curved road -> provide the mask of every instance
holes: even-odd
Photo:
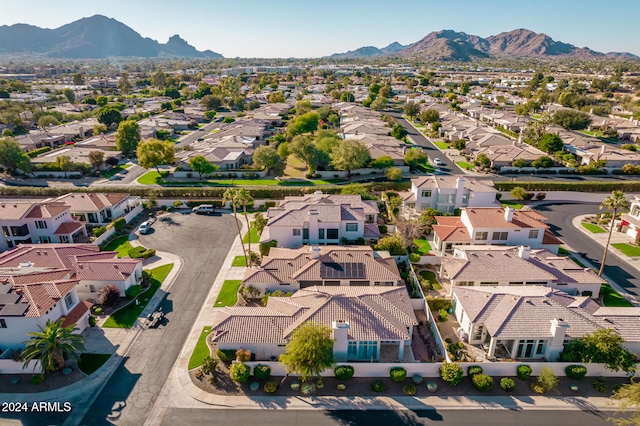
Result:
[[[156,221],[150,234],[141,236],[140,241],[145,246],[177,254],[183,259],[183,267],[161,305],[166,315],[164,324],[155,329],[144,330],[132,345],[130,351],[97,398],[82,421],[82,425],[116,424],[121,425],[143,425],[178,355],[202,305],[237,233],[233,217],[227,214],[215,217],[175,213],[170,215],[171,222]]]

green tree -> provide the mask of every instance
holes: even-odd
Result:
[[[19,144],[13,139],[2,137],[0,140],[0,164],[7,169],[13,174],[19,169],[26,173],[30,173],[32,168],[30,156],[23,152]]]
[[[107,132],[107,127],[103,124],[95,124],[92,129],[92,133],[93,135],[97,135],[102,134]]]
[[[350,176],[352,170],[364,167],[370,160],[370,155],[368,149],[359,141],[351,139],[346,139],[341,144],[334,148],[330,156],[332,165],[338,170],[346,170]]]
[[[288,157],[290,153],[289,148],[289,143],[287,142],[281,142],[277,147],[277,152],[280,157],[284,160]]]
[[[524,188],[520,187],[514,187],[510,192],[511,195],[517,200],[524,200],[527,196],[527,192]]]
[[[47,115],[42,115],[38,120],[38,127],[45,128],[47,128],[51,126],[56,126],[60,124],[59,120],[54,116],[53,115],[45,114]]]
[[[539,149],[548,153],[554,153],[558,151],[562,151],[564,146],[562,139],[556,134],[548,133],[541,138],[538,144]]]
[[[160,174],[159,165],[174,163],[175,145],[172,141],[163,141],[151,138],[143,141],[136,147],[136,154],[140,167],[149,168],[155,167],[157,172]]]
[[[189,164],[191,169],[199,173],[199,179],[201,180],[203,174],[208,175],[213,172],[219,168],[218,166],[213,164],[209,161],[202,155],[197,155],[189,158]]]
[[[268,222],[268,220],[262,213],[258,212],[257,211],[254,215],[254,219],[252,223],[251,224],[252,229],[255,229],[258,234],[261,236]]]
[[[200,105],[207,110],[215,111],[216,110],[221,107],[222,103],[223,102],[221,98],[217,96],[208,94],[210,95],[208,95],[203,96],[200,100]]]
[[[88,158],[94,169],[98,170],[104,163],[104,152],[102,151],[90,151],[88,154]]]
[[[378,251],[387,251],[393,256],[406,255],[406,251],[401,235],[394,235],[392,236],[387,236],[382,238],[374,245],[374,249]]]
[[[377,169],[386,169],[394,166],[395,164],[393,159],[389,156],[382,156],[377,158],[372,162],[372,166]]]
[[[294,107],[296,111],[296,115],[302,115],[312,110],[312,106],[310,101],[308,100],[301,100],[295,102],[295,106]]]
[[[630,204],[623,192],[619,190],[613,191],[611,196],[606,197],[604,201],[600,204],[600,209],[604,209],[612,213],[612,218],[603,256],[598,274],[598,276],[602,276],[604,269],[614,225],[617,212],[623,210],[628,210]]]
[[[455,149],[461,152],[466,148],[466,141],[462,139],[461,139],[454,141],[453,144],[452,144]]]
[[[424,225],[425,233],[430,233],[432,230],[432,226],[437,223],[436,217],[442,214],[437,210],[429,207],[422,211],[420,215],[419,221]]]
[[[527,166],[527,162],[523,159],[517,159],[512,162],[512,166],[520,168],[525,167]]]
[[[319,123],[319,115],[315,112],[309,112],[295,118],[289,125],[288,129],[288,133],[289,137],[293,137],[305,133],[313,133],[318,129]]]
[[[404,114],[408,116],[411,120],[415,119],[420,113],[420,106],[417,102],[410,101],[405,104],[405,105],[403,109]]]
[[[131,92],[132,86],[132,85],[129,79],[129,73],[123,70],[120,74],[120,78],[117,84],[117,89],[121,91],[120,92],[124,94],[128,94]]]
[[[101,107],[103,107],[107,105],[108,103],[108,98],[105,96],[98,96],[96,99],[97,105]]]
[[[281,91],[276,91],[278,92],[273,92],[268,95],[266,100],[270,103],[282,103],[286,102],[285,92]]]
[[[390,85],[386,85],[381,87],[378,93],[380,98],[388,98],[391,96],[392,90],[391,86]]]
[[[70,104],[74,104],[75,102],[75,93],[72,89],[68,88],[64,88],[62,91],[63,96],[67,99]]]
[[[116,148],[123,153],[123,156],[130,156],[136,149],[140,140],[140,133],[138,124],[134,121],[127,120],[120,123],[117,131],[115,135],[115,140]]]
[[[611,398],[618,402],[619,410],[616,415],[622,412],[625,413],[625,418],[609,418],[615,426],[636,426],[640,425],[640,381],[632,379],[630,384],[624,384],[616,391],[615,391]],[[631,417],[627,418],[626,414],[629,414],[629,412]]]
[[[159,70],[152,76],[152,81],[153,85],[159,88],[164,88],[166,83],[167,77],[163,71]]]
[[[584,129],[588,127],[591,123],[591,119],[589,115],[583,112],[567,109],[565,110],[560,110],[555,113],[552,118],[552,123],[567,129],[576,130]]]
[[[478,167],[483,170],[487,169],[491,167],[491,160],[483,153],[482,153],[478,155],[477,156],[474,161],[474,165]]]
[[[571,340],[560,355],[560,361],[565,362],[572,362],[595,363],[603,364],[609,369],[613,371],[617,371],[621,370],[630,373],[635,371],[634,355],[623,346],[624,341],[615,329],[598,329],[579,338]]]
[[[362,199],[370,199],[371,197],[367,189],[363,184],[357,183],[351,183],[342,187],[341,194],[346,195],[360,195]]]
[[[383,110],[387,107],[388,101],[386,97],[379,96],[370,104],[370,108],[375,111],[379,111]]]
[[[77,73],[73,75],[73,84],[76,85],[82,85],[84,84],[84,80],[83,76],[79,73]]]
[[[416,148],[411,148],[405,153],[404,162],[411,167],[414,168],[418,165],[427,163],[428,158],[427,154],[422,151],[422,149]]]
[[[292,155],[301,161],[303,161],[309,170],[309,172],[314,172],[317,164],[318,155],[316,147],[311,138],[300,135],[293,138],[292,142],[289,145],[289,150]]]
[[[289,340],[286,346],[285,353],[280,356],[280,361],[285,367],[288,374],[299,374],[304,381],[311,377],[317,377],[326,369],[333,365],[333,342],[331,329],[323,324],[315,324],[307,321],[302,324],[293,331]]]
[[[64,368],[64,361],[65,357],[73,357],[77,359],[77,353],[84,350],[84,337],[80,334],[73,333],[79,330],[74,324],[66,327],[62,326],[64,319],[60,319],[57,321],[47,320],[45,327],[38,325],[39,331],[26,333],[32,338],[23,342],[27,345],[22,353],[22,358],[25,368],[32,359],[40,359],[42,370],[43,373],[56,371]]]
[[[462,82],[460,86],[460,92],[462,96],[467,95],[470,89],[469,83],[465,81],[466,82]]]
[[[117,107],[113,106],[105,106],[100,108],[97,113],[96,116],[99,122],[107,126],[108,127],[114,124],[119,124],[122,120],[122,116],[120,112]]]
[[[240,188],[237,193],[235,200],[243,207],[243,213],[245,220],[248,231],[250,228],[249,218],[247,210],[248,206],[253,204],[254,199],[246,188]],[[248,240],[248,246],[246,262],[248,267],[252,267],[253,256],[252,258],[251,243],[251,237]]]
[[[399,124],[395,124],[390,132],[393,137],[399,140],[403,140],[407,136],[408,132],[403,126]]]
[[[355,97],[353,93],[349,92],[343,92],[340,97],[340,101],[343,102],[355,102]]]
[[[66,155],[60,155],[56,157],[56,164],[60,170],[64,172],[65,179],[67,176],[67,172],[73,169],[73,164],[71,160],[71,157]]]
[[[270,174],[273,169],[281,162],[281,158],[275,148],[268,146],[259,146],[254,152],[252,157],[253,163],[259,167],[267,169],[267,174]]]
[[[396,167],[392,167],[388,169],[387,169],[385,174],[387,178],[391,181],[400,181],[402,178],[402,171],[400,168]]]
[[[553,166],[555,161],[551,158],[547,156],[541,156],[534,160],[531,164],[532,167],[539,168],[549,168]]]
[[[240,223],[237,216],[237,209],[242,205],[242,201],[240,195],[240,188],[229,188],[224,192],[222,201],[226,206],[227,202],[232,208],[237,228],[238,236],[240,240],[245,258],[247,260],[247,264],[250,260],[250,258],[247,254],[242,234],[241,232]]]

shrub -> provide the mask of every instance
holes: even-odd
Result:
[[[365,241],[363,237],[360,237],[355,240],[356,245],[364,245],[365,243]]]
[[[592,385],[595,390],[601,393],[606,394],[608,393],[608,388],[604,382],[602,380],[598,379],[593,382]]]
[[[349,365],[340,365],[342,366],[337,366],[334,370],[335,377],[340,380],[348,380],[352,378],[354,374],[354,367],[353,367]]]
[[[371,385],[371,390],[375,392],[383,392],[385,389],[385,385],[383,381],[381,380],[375,380]]]
[[[530,386],[531,388],[535,393],[542,394],[546,391],[545,387],[541,384],[537,382],[532,382]]]
[[[441,322],[446,322],[448,318],[449,313],[448,312],[446,309],[439,309],[438,312],[438,320]]]
[[[259,245],[259,249],[260,255],[264,257],[268,255],[272,247],[277,247],[278,242],[275,240],[270,240],[272,241],[264,242],[260,242]]]
[[[95,237],[99,237],[104,234],[107,230],[105,226],[101,226],[93,228],[92,232]]]
[[[98,291],[98,302],[102,305],[113,307],[118,303],[120,296],[120,290],[115,284],[111,284],[103,287]]]
[[[94,309],[94,313],[98,315],[101,315],[103,313],[103,309],[100,307],[98,307]]]
[[[528,365],[521,365],[517,367],[517,377],[522,380],[526,380],[530,377],[532,373],[532,368]]]
[[[130,299],[134,299],[142,290],[142,286],[140,285],[134,285],[130,287],[125,291],[125,296]]]
[[[195,376],[198,380],[202,380],[204,377],[204,372],[200,369],[196,371]]]
[[[471,366],[469,366],[467,371],[467,375],[471,377],[475,376],[477,374],[482,374],[483,370],[482,367],[475,365]]]
[[[229,375],[232,381],[239,383],[244,383],[248,381],[250,374],[250,368],[242,362],[239,362],[232,365],[229,370]]]
[[[264,386],[264,391],[267,393],[273,393],[277,390],[278,386],[278,383],[274,381],[268,381],[270,382],[266,382]]]
[[[411,396],[415,395],[417,390],[415,385],[413,384],[408,384],[403,387],[403,391],[406,395],[410,395]]]
[[[566,376],[572,379],[581,379],[586,375],[587,371],[587,370],[586,366],[580,365],[570,365],[565,368],[565,370]]]
[[[546,197],[546,193],[542,192],[540,192],[536,195],[536,199],[539,201],[541,201],[545,199]]]
[[[445,363],[440,367],[439,372],[441,378],[447,385],[454,386],[460,383],[464,373],[462,368],[459,363]]]
[[[95,316],[91,315],[88,318],[89,323],[90,327],[95,327],[96,325],[96,320]]]
[[[235,359],[239,362],[247,362],[250,360],[251,356],[251,351],[249,350],[244,350],[242,347],[235,352]]]
[[[300,389],[302,394],[304,395],[308,395],[314,392],[315,392],[316,388],[315,384],[311,383],[303,383]]]
[[[411,263],[416,263],[420,261],[420,255],[417,253],[411,253],[409,257]]]
[[[125,228],[127,223],[125,218],[124,217],[120,217],[112,222],[117,232],[121,232]]]
[[[474,386],[477,390],[482,392],[486,392],[494,388],[494,381],[492,377],[488,375],[480,373],[478,373],[472,376],[472,381]]]
[[[269,377],[271,373],[271,369],[269,366],[260,364],[254,367],[253,374],[256,379],[260,379],[261,380],[269,378]]]
[[[236,350],[228,349],[224,349],[222,350],[217,350],[216,352],[216,356],[223,362],[230,362],[235,359],[236,355],[235,356]]]
[[[134,247],[128,251],[128,255],[133,259],[143,258],[144,259],[149,258],[155,255],[156,251],[154,250],[156,249],[146,248],[142,246],[136,246],[138,247]]]
[[[558,378],[555,374],[550,368],[546,367],[542,367],[541,372],[537,379],[537,383],[538,383],[544,387],[545,391],[551,390],[557,386],[559,382]]]
[[[399,383],[405,380],[406,378],[407,373],[405,369],[401,367],[394,367],[390,369],[390,377],[393,382],[398,383]]]
[[[445,342],[448,344],[452,344],[453,342],[453,340],[451,338],[447,337],[446,339],[445,337]]]
[[[339,385],[338,383],[336,387],[337,389],[338,390],[344,390],[346,389],[346,385],[341,383]]]
[[[204,360],[201,369],[202,372],[206,374],[213,374],[217,369],[219,359],[210,356],[206,356]]]
[[[388,231],[388,227],[385,225],[378,225],[379,230],[381,234],[386,234]]]
[[[32,384],[36,384],[35,385],[39,384],[43,382],[45,378],[44,374],[34,374],[31,379]]]
[[[513,379],[507,378],[502,378],[500,381],[500,386],[503,390],[508,392],[513,390],[515,387],[515,382]]]
[[[452,307],[451,303],[451,300],[436,298],[430,297],[426,297],[427,303],[431,311],[437,311],[441,309],[449,310],[448,309]]]

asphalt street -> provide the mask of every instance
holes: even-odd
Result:
[[[232,215],[226,215],[212,217],[175,213],[170,216],[171,221],[155,221],[153,231],[141,237],[140,242],[145,246],[179,255],[183,260],[183,268],[161,305],[165,314],[165,321],[156,329],[145,329],[133,344],[129,353],[97,398],[82,421],[81,425],[101,425],[105,424],[134,425],[143,424],[159,393],[179,353],[200,309],[237,233]]]
[[[211,410],[205,409],[173,409],[168,410],[161,425],[166,426],[184,425],[197,426],[225,426],[255,424],[262,426],[295,426],[299,425],[318,426],[338,425],[343,426],[392,426],[399,425],[410,426],[439,424],[444,425],[468,425],[481,426],[513,425],[524,426],[557,425],[574,425],[589,426],[612,425],[606,419],[614,414],[612,412],[523,410],[519,411],[502,409],[472,410],[447,410],[429,409],[413,411],[347,410],[324,411],[320,410],[244,410],[222,409]]]
[[[534,207],[550,219],[547,222],[555,233],[572,248],[576,251],[586,253],[585,258],[596,267],[600,267],[604,248],[583,233],[572,225],[572,219],[579,215],[601,213],[598,203],[545,203]],[[609,251],[604,271],[604,275],[610,278],[630,293],[636,296],[640,295],[640,271],[630,266],[619,258],[616,253]]]

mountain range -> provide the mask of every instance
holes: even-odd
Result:
[[[99,15],[81,19],[55,29],[46,29],[24,24],[17,24],[9,26],[0,26],[0,55],[12,55],[27,54],[55,58],[95,58],[118,57],[142,57],[149,58],[170,56],[204,58],[223,58],[220,54],[210,50],[199,51],[177,35],[172,36],[165,45],[144,37],[126,25],[114,19]]]
[[[330,58],[345,59],[356,58],[360,58],[382,56],[390,55],[391,56],[399,52],[406,47],[398,42],[394,42],[383,48],[379,48],[372,46],[365,46],[355,50],[342,53],[337,53],[330,56]]]
[[[594,51],[588,48],[581,48],[555,40],[543,33],[538,33],[525,29],[518,29],[485,38],[451,30],[446,30],[429,33],[422,39],[405,47],[396,42],[390,45],[401,49],[394,52],[369,46],[344,53],[331,55],[330,58],[361,58],[381,56],[440,61],[444,60],[467,61],[477,58],[524,57],[539,57],[543,58],[560,57],[571,57],[579,59],[612,58],[638,58],[635,54],[614,52],[604,53]]]

